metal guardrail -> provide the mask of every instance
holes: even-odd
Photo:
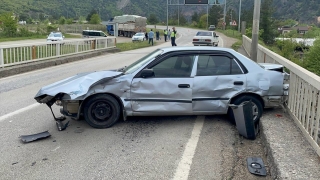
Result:
[[[102,38],[92,38],[73,40],[57,41],[49,42],[29,43],[17,45],[18,44],[12,45],[4,45],[0,46],[0,68],[26,63],[44,60],[58,57],[67,56],[75,54],[93,51],[101,49],[105,49],[112,48],[116,47],[116,37],[104,37]]]
[[[285,58],[279,55],[260,45],[258,45],[258,52],[257,59],[258,63],[276,63],[284,65],[290,72],[290,81],[289,96],[288,100],[286,104],[289,113],[306,138],[320,157],[320,137],[320,129],[319,125],[320,117],[320,77]],[[243,46],[246,51],[250,56],[251,50],[251,39],[243,35]]]

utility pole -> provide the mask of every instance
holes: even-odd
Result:
[[[241,17],[241,0],[240,0],[239,9],[239,15],[238,28],[239,33],[240,31]]]
[[[258,42],[259,26],[260,12],[261,0],[255,0],[254,7],[253,25],[252,30],[252,35],[251,52],[251,59],[256,62],[257,62],[257,56]]]
[[[224,23],[225,23],[223,27],[224,27],[224,31],[226,28],[226,6],[227,0],[225,0],[224,13]]]
[[[168,30],[168,0],[167,1],[167,23],[166,21],[167,27],[167,32]]]

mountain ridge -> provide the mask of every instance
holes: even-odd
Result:
[[[1,0],[3,1],[0,5],[0,13],[11,11],[18,15],[25,14],[33,19],[37,19],[40,14],[51,16],[57,19],[57,17],[64,16],[68,18],[76,18],[81,16],[86,17],[92,9],[95,9],[99,14],[103,20],[108,20],[116,15],[129,14],[134,14],[148,17],[150,14],[154,14],[162,21],[166,21],[166,4],[167,0],[121,0],[117,2],[113,0],[93,0],[89,1],[81,0],[23,0],[25,1],[17,0]],[[273,5],[274,9],[273,18],[282,20],[287,19],[292,19],[302,23],[314,23],[317,16],[320,16],[320,0],[274,0]],[[179,6],[181,14],[188,16],[194,12],[202,12],[206,13],[206,6],[199,5],[197,6],[186,5]],[[239,0],[227,0],[227,11],[232,8],[235,13],[235,17],[238,17],[239,5]],[[241,9],[244,10],[253,9],[254,1],[242,0],[242,4]],[[169,5],[169,17],[172,13],[177,11],[177,5]],[[177,3],[183,4],[184,0],[171,0],[172,3],[179,4]],[[224,2],[224,0],[219,0],[219,2]]]

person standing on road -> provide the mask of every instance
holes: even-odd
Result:
[[[151,28],[151,30],[148,34],[149,41],[149,45],[151,41],[152,43],[152,47],[153,45],[154,32],[152,30]]]
[[[177,30],[176,32],[175,27],[172,28],[173,31],[171,33],[171,42],[172,46],[177,46],[175,42]]]
[[[164,30],[164,37],[165,43],[167,41],[167,37],[168,35],[167,30]]]
[[[170,28],[167,34],[168,35],[168,39],[169,41],[171,37],[171,33]]]

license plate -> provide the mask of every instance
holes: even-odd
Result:
[[[202,39],[199,39],[199,41],[204,42],[206,40]]]

